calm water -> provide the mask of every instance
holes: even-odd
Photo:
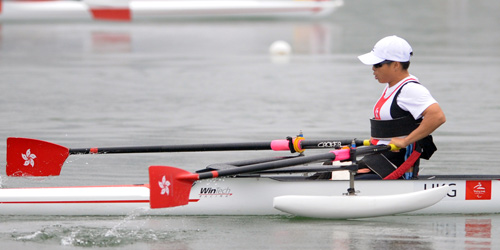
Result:
[[[499,70],[500,64],[499,2],[495,1],[385,1],[349,0],[329,18],[317,20],[271,20],[267,19],[227,20],[186,20],[126,23],[84,22],[1,23],[0,43],[0,140],[12,136],[42,139],[72,148],[98,146],[183,144],[192,143],[269,141],[295,135],[302,129],[306,138],[368,138],[371,109],[383,87],[374,80],[370,68],[361,64],[355,56],[367,52],[383,36],[396,34],[407,39],[413,46],[414,56],[410,70],[429,89],[445,111],[448,121],[434,134],[439,150],[430,162],[423,162],[423,174],[500,174],[496,141],[500,134]],[[468,249],[493,249],[499,247],[500,215],[410,216],[396,216],[354,221],[305,220],[287,217],[146,217],[133,214],[126,217],[37,217],[0,216],[0,240],[2,248],[45,249],[66,249],[70,246],[116,247],[122,249],[292,248],[355,249],[428,249],[445,248]],[[65,163],[61,176],[48,178],[9,178],[5,176],[5,144],[0,146],[0,186],[8,187],[127,184],[148,182],[147,167],[151,165],[172,165],[192,171],[213,163],[284,154],[275,152],[238,152],[73,156]],[[287,40],[295,51],[288,60],[275,60],[268,55],[268,47],[275,40]]]

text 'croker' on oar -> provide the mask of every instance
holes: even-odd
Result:
[[[7,139],[7,162],[6,171],[8,176],[55,176],[59,175],[63,164],[69,155],[82,154],[115,154],[138,153],[182,152],[221,151],[256,150],[266,150],[300,152],[306,149],[321,148],[338,148],[343,145],[349,145],[353,141],[349,139],[343,140],[306,140],[302,137],[298,137],[264,142],[232,143],[198,144],[151,146],[103,147],[79,148],[69,148],[49,142],[35,139],[11,137]],[[355,140],[356,145],[359,146],[368,144],[367,140]]]
[[[355,156],[351,155],[352,149],[341,149],[322,154],[285,159],[277,161],[268,162],[232,168],[199,173],[192,173],[188,171],[174,167],[166,166],[149,166],[149,172],[150,194],[150,204],[151,208],[159,208],[180,206],[188,204],[191,189],[194,182],[198,180],[255,172],[280,168],[308,163],[321,160],[338,160],[340,161],[350,159]],[[360,155],[379,152],[383,152],[396,149],[393,145],[389,146],[382,145],[378,146],[370,146],[356,150],[356,155]]]

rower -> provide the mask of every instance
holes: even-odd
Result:
[[[398,152],[386,152],[367,156],[362,159],[361,163],[369,169],[369,173],[364,173],[365,177],[377,179],[386,178],[396,169],[409,168],[400,174],[406,179],[417,178],[419,158],[429,159],[436,149],[430,134],[446,121],[445,116],[439,105],[426,88],[419,82],[418,78],[409,73],[410,58],[414,53],[408,41],[396,36],[388,36],[377,42],[372,51],[358,57],[360,61],[366,65],[371,65],[376,81],[386,85],[383,92],[373,109],[374,117],[371,121],[371,127],[372,145],[384,145],[393,144],[402,149]],[[402,178],[394,175],[390,178]]]

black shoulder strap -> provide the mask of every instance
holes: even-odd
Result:
[[[404,83],[397,91],[394,96],[393,101],[391,105],[390,112],[391,116],[393,119],[402,117],[407,116],[412,114],[408,111],[403,110],[397,103],[397,98],[404,86],[405,86],[409,83],[415,83],[420,84],[419,82],[415,81],[409,81],[405,83]]]

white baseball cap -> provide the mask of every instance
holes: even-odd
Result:
[[[412,49],[409,43],[405,40],[397,36],[393,35],[394,36],[388,36],[382,39],[376,43],[372,51],[368,53],[358,56],[358,59],[363,63],[367,65],[373,65],[387,60],[401,62],[406,62],[410,61],[410,57],[412,54]]]

